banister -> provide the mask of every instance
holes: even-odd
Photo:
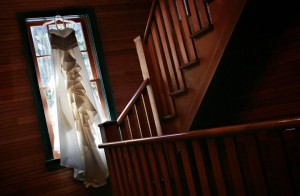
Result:
[[[154,15],[156,6],[158,2],[156,1],[158,0],[153,0],[149,16],[147,22],[144,35],[144,40],[147,40],[147,38],[150,32],[152,21],[152,19]]]
[[[143,81],[143,82],[139,87],[135,94],[134,94],[132,98],[126,106],[125,108],[120,115],[117,120],[117,123],[120,124],[125,118],[140,96],[148,84],[149,82],[149,78],[148,78]]]
[[[163,142],[167,142],[176,140],[177,141],[181,141],[190,139],[203,138],[222,136],[238,134],[243,134],[256,132],[263,131],[271,131],[281,129],[289,129],[294,128],[300,126],[300,116],[295,118],[283,119],[275,120],[260,122],[245,124],[229,126],[192,131],[187,133],[174,134],[170,135],[166,135],[155,137],[139,139],[130,140],[118,142],[112,142],[98,145],[99,148],[111,147],[131,145],[135,145],[149,143],[157,142],[158,143]]]

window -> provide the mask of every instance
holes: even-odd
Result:
[[[31,14],[35,17],[31,17],[27,14],[22,13],[19,21],[26,26],[27,41],[26,43],[27,47],[30,47],[30,52],[26,51],[33,58],[29,58],[32,73],[31,77],[35,77],[34,83],[35,89],[35,95],[39,97],[39,103],[42,107],[43,115],[43,134],[48,136],[48,138],[43,138],[46,142],[46,148],[51,148],[48,152],[47,159],[59,159],[59,140],[57,123],[55,119],[57,113],[56,106],[53,81],[51,76],[52,72],[51,67],[51,50],[47,30],[42,25],[49,20],[53,19],[54,15],[49,15],[39,16],[36,14]],[[96,47],[90,21],[90,15],[81,13],[75,15],[66,10],[66,14],[61,14],[63,19],[75,21],[72,23],[60,23],[48,25],[48,29],[65,28],[73,28],[78,42],[78,45],[88,72],[89,78],[93,91],[93,95],[96,101],[96,106],[100,114],[101,121],[104,121],[113,119],[115,111],[109,86],[109,82],[104,64],[103,55],[98,58],[97,47]]]

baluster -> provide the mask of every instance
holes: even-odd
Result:
[[[116,160],[118,164],[120,167],[120,171],[119,175],[122,175],[123,183],[126,196],[127,195],[132,195],[132,193],[130,187],[130,180],[128,175],[129,171],[128,173],[126,166],[125,168],[125,160],[124,162],[122,147],[118,147],[114,150],[116,150]]]
[[[169,163],[171,168],[172,174],[173,180],[174,178],[175,185],[174,189],[176,190],[177,195],[184,195],[183,188],[183,184],[182,179],[184,179],[180,177],[179,170],[177,163],[176,154],[173,143],[166,143],[165,145],[167,150],[168,160],[169,158]]]
[[[122,140],[128,140],[132,139],[132,136],[130,126],[128,121],[126,117],[122,123],[121,121],[119,126],[122,137]]]
[[[126,195],[126,190],[127,192],[126,188],[127,190],[125,183],[124,175],[122,175],[121,170],[121,165],[117,157],[117,152],[116,152],[117,150],[113,148],[111,150],[112,157],[111,161],[112,159],[112,161],[115,165],[115,169],[116,173],[115,171],[117,177],[118,187],[119,185],[118,189],[120,193],[120,195]]]
[[[258,138],[259,146],[260,146],[263,163],[265,170],[268,185],[269,189],[270,195],[275,195],[281,193],[281,195],[293,195],[293,190],[291,186],[292,184],[287,165],[285,157],[283,150],[283,145],[279,133],[266,133],[262,132],[257,134]]]
[[[250,195],[268,195],[267,192],[263,170],[257,147],[256,145],[256,141],[254,137],[250,135],[242,135],[236,137],[237,144],[237,148],[239,151],[239,156],[241,157],[242,161],[242,166],[245,177],[245,182],[247,189],[247,193]]]
[[[170,87],[169,80],[169,76],[166,74],[168,73],[165,66],[167,65],[167,64],[163,51],[161,38],[159,32],[159,27],[158,29],[157,24],[154,20],[153,22],[151,32],[153,39],[154,47],[155,47],[154,51],[156,52],[156,59],[157,57],[160,73],[160,77],[162,78],[163,84],[165,87],[166,92],[169,93],[174,90],[173,89],[171,85]]]
[[[147,166],[140,164],[139,158],[137,154],[137,150],[136,150],[135,146],[130,145],[129,148],[129,149],[131,156],[133,164],[133,169],[134,167],[137,183],[137,185],[139,189],[140,195],[147,195],[147,193],[150,193],[151,189],[151,187],[149,191],[148,189],[149,189],[148,185],[150,184],[150,180],[149,176],[145,176],[148,174],[146,172],[145,174],[142,168]],[[144,181],[146,186],[145,188],[144,183]],[[146,175],[143,175],[144,174]]]
[[[193,173],[188,155],[187,149],[184,142],[177,142],[177,148],[179,149],[181,156],[184,172],[186,179],[190,195],[197,195],[197,192],[195,183],[193,175]]]
[[[189,0],[192,5],[191,8],[194,13],[192,13],[192,16],[199,16],[192,19],[195,20],[199,23],[200,27],[194,31],[191,36],[193,38],[197,37],[199,35],[204,35],[204,33],[211,29],[212,29],[212,25],[209,13],[209,9],[208,4],[206,1],[196,1],[196,3],[195,4],[195,0]]]
[[[159,173],[158,166],[156,161],[156,157],[155,156],[151,145],[147,145],[146,143],[145,148],[145,150],[147,155],[150,166],[150,172],[152,173],[153,177],[153,182],[155,189],[156,194],[154,195],[163,195],[163,193],[160,180],[161,178],[159,177],[161,177]]]
[[[151,105],[147,91],[143,94],[142,99],[142,101],[143,107],[145,111],[145,115],[147,120],[149,133],[145,133],[145,135],[149,135],[149,137],[158,136],[158,131],[156,129],[154,117],[153,113],[151,109]]]
[[[143,138],[142,128],[143,130],[145,127],[144,125],[146,124],[146,130],[148,126],[147,127],[147,123],[144,122],[146,121],[140,121],[143,120],[147,120],[145,119],[141,119],[142,114],[139,115],[138,111],[137,110],[137,104],[140,100],[140,97],[135,104],[133,108],[133,112],[135,117],[136,117],[136,123],[137,127],[135,128],[138,130],[136,130],[138,134],[136,135],[139,135],[139,138]]]
[[[143,99],[145,107],[146,113],[148,116],[149,121],[150,125],[151,135],[155,136],[157,135],[161,135],[161,129],[157,106],[155,102],[154,95],[150,82],[147,86],[147,91],[144,92],[144,99]],[[143,79],[149,81],[150,76],[147,63],[145,51],[146,52],[148,51],[144,44],[143,44],[140,36],[134,39],[134,41],[136,46],[138,57],[140,62]],[[149,61],[149,57],[148,57],[148,61]],[[148,55],[146,55],[149,56],[149,52]]]
[[[155,77],[157,81],[161,82],[161,84],[159,83],[156,85],[158,86],[160,90],[159,92],[160,100],[162,100],[165,102],[162,104],[164,107],[164,112],[163,116],[167,116],[174,115],[175,111],[172,98],[169,96],[170,92],[170,87],[166,73],[166,71],[164,65],[165,63],[163,62],[161,48],[159,43],[159,39],[158,35],[157,28],[154,22],[153,23],[151,33],[152,36],[149,36],[149,41],[153,41],[150,43],[148,43],[150,47],[149,50],[150,53],[155,60],[152,62],[157,62],[156,67],[157,65],[156,69],[154,66],[155,76]]]
[[[178,20],[177,11],[177,9],[175,5],[173,0],[169,0],[168,3],[169,6],[174,28],[176,34],[177,40],[179,47],[179,48],[181,52],[182,64],[180,65],[184,65],[189,63],[188,56],[186,49],[186,47],[184,43],[183,35],[182,35]]]
[[[128,113],[127,119],[129,123],[132,136],[132,140],[133,139],[141,138],[142,137],[140,129],[141,129],[139,123],[138,118],[136,114],[135,108],[135,104],[132,110]]]
[[[205,1],[198,2],[199,12],[198,10],[200,17],[201,23],[201,27],[202,29],[206,29],[210,27],[212,24],[209,8],[209,2],[207,0],[203,0]]]
[[[245,187],[244,182],[242,175],[242,171],[239,163],[238,156],[236,150],[237,147],[235,146],[234,139],[231,137],[225,137],[224,140],[225,149],[227,154],[227,159],[229,166],[230,171],[232,179],[233,187],[235,194],[241,196],[246,195]]]
[[[162,48],[161,54],[164,59],[164,67],[167,77],[168,83],[170,84],[169,91],[171,93],[175,91],[178,91],[179,89],[177,85],[176,78],[173,66],[173,62],[171,58],[171,55],[169,49],[169,42],[166,36],[166,30],[164,25],[162,19],[160,8],[158,5],[155,13],[157,29],[158,34],[160,42],[159,44],[161,44]]]
[[[138,192],[138,188],[136,178],[136,172],[133,171],[135,170],[133,170],[131,161],[130,154],[128,151],[127,147],[123,147],[122,149],[123,149],[122,153],[125,160],[125,165],[127,169],[127,173],[129,181],[129,182],[133,195],[137,196],[141,195]]]
[[[136,114],[138,118],[141,129],[141,138],[147,137],[151,137],[151,132],[150,127],[149,120],[145,106],[143,96],[143,94],[142,94],[140,99],[136,102]]]
[[[296,126],[298,127],[286,129],[282,131],[282,139],[284,143],[286,154],[288,164],[289,172],[290,170],[291,179],[293,179],[293,186],[295,190],[295,195],[300,195],[300,186],[296,186],[300,184],[300,171],[299,167],[300,163],[300,156],[299,158],[300,150],[300,135],[299,126]]]
[[[114,161],[112,154],[111,148],[106,148],[104,149],[107,162],[107,164],[109,171],[109,176],[111,184],[111,188],[113,192],[114,195],[124,195],[121,182],[121,179],[119,178],[118,171],[116,168],[118,167],[118,163]]]
[[[153,66],[152,71],[153,69],[153,80],[156,81],[156,86],[155,84],[156,89],[153,89],[157,91],[156,96],[158,97],[157,100],[159,100],[161,104],[160,103],[160,107],[158,107],[158,110],[161,118],[162,117],[172,115],[174,115],[174,109],[170,103],[172,103],[173,100],[172,99],[168,94],[169,94],[167,90],[166,90],[164,89],[169,88],[165,86],[165,85],[162,77],[159,70],[160,70],[160,65],[157,55],[156,57],[155,46],[156,45],[154,39],[153,34],[151,34],[150,36],[149,34],[149,39],[148,43],[149,49],[149,53],[151,57]]]
[[[142,168],[144,176],[144,180],[145,178],[147,188],[149,195],[154,195],[154,190],[152,182],[153,182],[153,173],[149,169],[148,164],[150,164],[146,159],[145,150],[144,152],[144,147],[142,145],[138,145],[137,148],[138,153]]]
[[[166,195],[173,196],[171,184],[170,180],[169,169],[165,153],[165,149],[163,145],[164,144],[159,143],[158,144],[154,144],[154,149],[159,161],[157,162],[159,162],[158,167],[159,165],[162,175],[163,179],[160,180],[162,180],[164,184],[164,188],[166,192]]]
[[[212,167],[217,190],[218,191],[218,195],[227,195],[226,188],[222,171],[221,164],[216,144],[214,139],[207,139],[207,143],[209,155],[211,160]]]
[[[192,34],[197,31],[199,31],[201,27],[200,26],[200,20],[198,15],[198,11],[195,3],[195,0],[190,0],[186,1],[186,0],[185,1],[187,4],[190,12],[191,24],[191,30],[192,28],[191,32]]]
[[[166,2],[164,1],[160,1],[160,3],[161,11],[165,28],[167,34],[167,38],[169,45],[173,62],[176,75],[176,78],[173,79],[177,79],[178,85],[178,90],[182,90],[181,91],[185,89],[185,87],[182,75],[180,68],[179,70],[180,66],[176,48],[172,31],[174,30],[174,28],[171,24],[170,19],[168,15],[168,13],[170,13],[166,6]]]
[[[196,163],[198,174],[200,180],[202,192],[202,194],[206,196],[210,196],[211,194],[210,188],[207,176],[206,167],[205,169],[205,164],[203,156],[199,142],[200,141],[192,141],[192,143],[193,151]]]
[[[197,59],[197,56],[194,44],[191,38],[190,37],[191,34],[189,24],[188,19],[186,15],[185,7],[183,1],[179,0],[177,1],[178,9],[178,10],[180,14],[181,18],[180,23],[182,27],[182,31],[184,32],[184,37],[188,54],[189,56],[189,62],[198,60]],[[178,22],[178,19],[177,21],[174,22]]]

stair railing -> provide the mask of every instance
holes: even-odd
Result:
[[[156,107],[148,77],[146,78],[137,90],[136,92],[116,121],[111,121],[105,122],[99,125],[102,137],[103,142],[120,141],[140,138],[151,137],[161,135],[161,131],[160,124],[157,113]]]
[[[133,140],[105,143],[98,146],[104,149],[107,157],[113,194],[118,195],[206,195],[299,195],[300,191],[299,185],[300,179],[300,161],[299,157],[300,151],[300,118],[277,120],[241,125],[194,131],[185,133]]]
[[[155,97],[159,102],[159,115],[161,119],[166,119],[174,117],[176,113],[172,96],[175,96],[184,93],[186,90],[182,69],[199,63],[199,59],[195,45],[194,40],[197,36],[202,35],[212,29],[213,29],[212,20],[210,16],[209,3],[212,1],[204,0],[154,0],[152,5],[145,32],[143,37],[139,38],[143,45],[143,49],[148,63],[149,72],[151,76],[156,83],[153,86],[155,92],[161,92]]]

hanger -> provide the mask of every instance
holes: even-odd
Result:
[[[59,29],[57,23],[57,21],[61,21],[64,25],[64,23],[68,23],[75,24],[75,23],[74,21],[65,19],[59,15],[56,15],[54,19],[46,22],[44,23],[43,23],[42,27],[45,29],[47,29],[47,26],[50,24],[55,23],[55,24],[57,28],[58,29]]]

